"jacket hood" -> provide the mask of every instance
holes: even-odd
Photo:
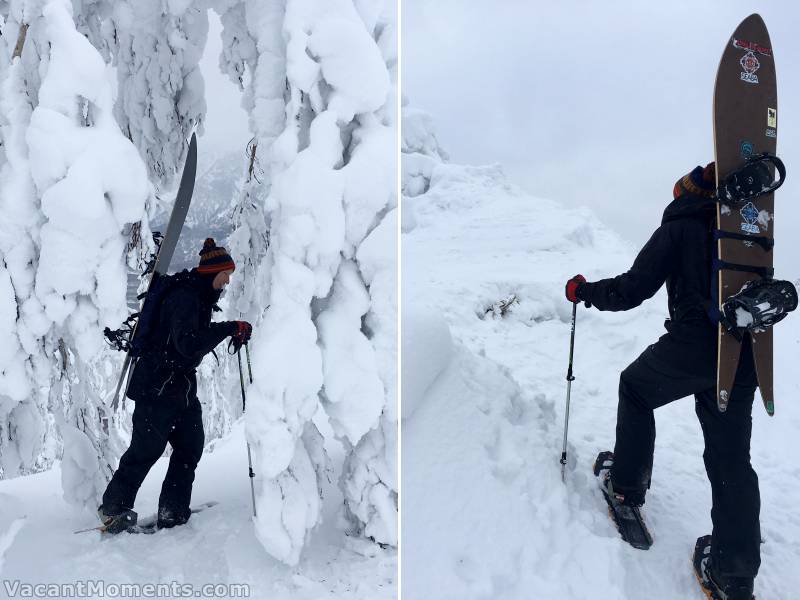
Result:
[[[665,208],[662,219],[662,224],[679,219],[686,218],[708,218],[715,215],[716,205],[716,200],[690,194],[684,194],[674,200]]]
[[[188,274],[186,283],[196,292],[203,302],[213,306],[219,301],[223,290],[216,290],[211,286],[216,274],[203,274],[198,272],[197,269],[191,269]]]

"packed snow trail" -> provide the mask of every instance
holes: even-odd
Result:
[[[256,538],[254,531],[243,426],[240,421],[229,436],[216,442],[199,463],[193,493],[193,505],[214,500],[220,504],[194,515],[186,525],[148,535],[121,534],[106,538],[95,532],[76,534],[72,532],[98,524],[96,515],[76,509],[61,499],[60,469],[0,482],[0,598],[11,597],[5,584],[68,583],[104,580],[106,585],[131,583],[148,584],[192,584],[197,591],[205,584],[249,584],[249,598],[316,600],[320,598],[387,600],[396,598],[396,553],[365,541],[347,538],[335,525],[342,496],[334,482],[325,489],[327,511],[322,527],[306,548],[299,564],[292,569],[268,555]],[[169,461],[163,457],[152,469],[138,495],[135,508],[142,519],[155,512],[161,484]],[[340,463],[343,451],[333,447],[334,458]]]
[[[702,460],[703,441],[691,398],[656,410],[657,435],[653,481],[643,512],[655,540],[650,551],[635,550],[619,539],[590,469],[598,450],[613,449],[619,372],[663,333],[667,299],[663,290],[639,308],[625,313],[603,313],[578,306],[566,485],[561,483],[559,462],[563,433],[571,307],[564,297],[564,282],[578,272],[591,280],[616,275],[630,268],[635,252],[585,210],[568,210],[553,202],[534,198],[507,184],[499,168],[436,165],[426,194],[405,200],[403,247],[403,478],[402,527],[404,599],[639,599],[703,599],[689,562],[696,538],[710,532],[710,490]],[[768,418],[757,395],[754,405],[752,455],[761,483],[762,567],[756,582],[757,598],[790,600],[800,588],[800,516],[795,508],[800,497],[797,431],[800,426],[799,384],[791,379],[800,338],[800,317],[793,315],[776,327],[776,417]],[[658,225],[662,208],[653,204],[652,229]],[[499,301],[506,300],[511,308],[501,318]],[[796,278],[797,273],[780,273],[781,278]]]

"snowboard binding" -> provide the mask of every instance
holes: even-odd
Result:
[[[128,352],[132,349],[130,343],[137,324],[140,312],[137,312],[132,314],[125,320],[120,328],[116,330],[112,330],[108,327],[104,327],[104,336],[106,341],[110,348],[119,351]]]
[[[730,297],[723,303],[721,313],[721,320],[726,329],[738,339],[742,340],[743,331],[760,333],[786,317],[788,313],[796,309],[798,305],[798,297],[796,288],[790,281],[767,279],[761,279],[747,282],[738,293]]]
[[[777,157],[766,152],[748,157],[743,166],[727,175],[717,190],[716,195],[718,201],[724,204],[739,204],[775,191],[783,184],[786,174],[785,164]],[[774,167],[779,176],[776,181],[769,166]]]

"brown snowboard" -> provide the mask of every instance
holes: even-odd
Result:
[[[717,181],[718,186],[729,173],[743,166],[747,157],[762,153],[775,154],[777,137],[777,97],[775,67],[769,34],[761,17],[753,13],[738,26],[726,45],[717,73],[714,96],[714,132]],[[720,203],[717,209],[717,227],[720,231],[755,237],[774,238],[774,192],[741,203],[728,205]],[[727,407],[741,353],[741,343],[720,325],[718,351],[717,398],[719,409],[724,411]],[[761,396],[768,414],[774,415],[772,331],[768,328],[764,333],[752,334],[752,345]],[[737,265],[773,268],[773,251],[755,243],[739,239],[719,239],[717,248],[720,261]],[[756,273],[724,268],[718,272],[718,298],[720,303],[739,291],[746,282],[761,277]]]

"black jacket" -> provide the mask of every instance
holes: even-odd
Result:
[[[211,323],[213,309],[221,293],[211,288],[211,277],[199,275],[194,269],[188,278],[169,291],[163,299],[158,316],[158,327],[153,345],[156,350],[137,360],[126,395],[132,399],[185,397],[187,401],[196,393],[195,370],[205,356],[228,336],[234,333],[236,325],[232,322]]]
[[[710,289],[711,279],[712,233],[715,216],[715,205],[713,201],[686,194],[676,199],[666,207],[661,224],[638,255],[629,271],[619,276],[581,285],[578,291],[578,299],[587,301],[600,310],[619,311],[634,308],[655,294],[666,281],[670,319],[675,323],[712,326],[705,312],[711,297]]]

